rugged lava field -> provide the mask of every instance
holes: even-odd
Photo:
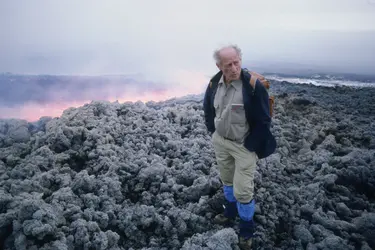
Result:
[[[191,96],[158,103],[115,103],[93,102],[82,107],[67,109],[60,118],[43,118],[35,123],[17,120],[0,120],[0,243],[5,250],[90,249],[238,249],[236,227],[226,228],[213,224],[213,217],[221,211],[222,191],[210,138],[203,123],[202,96]],[[332,88],[274,82],[270,90],[276,95],[276,106],[272,129],[278,143],[277,153],[258,162],[256,178],[256,192],[257,208],[255,218],[258,236],[253,249],[356,249],[367,250],[375,247],[375,88],[355,89],[344,87]]]

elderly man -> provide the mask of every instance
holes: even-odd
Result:
[[[276,145],[276,141],[270,131],[271,120],[269,106],[268,92],[259,80],[250,82],[251,77],[250,73],[242,68],[242,59],[241,50],[236,46],[226,46],[214,52],[216,64],[220,71],[212,78],[206,91],[203,104],[205,117],[205,123],[208,130],[212,135],[212,142],[214,147],[216,159],[219,169],[226,203],[224,213],[215,217],[215,222],[222,224],[227,224],[239,215],[240,219],[239,230],[239,241],[241,249],[250,249],[254,230],[254,223],[253,218],[255,209],[254,188],[254,175],[257,160],[266,157],[274,152]]]

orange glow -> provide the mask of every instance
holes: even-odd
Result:
[[[7,107],[0,107],[0,118],[9,118],[24,119],[30,122],[37,121],[40,117],[45,116],[59,117],[62,114],[64,110],[70,107],[76,107],[81,106],[86,102],[74,102],[72,103],[53,103],[43,104],[31,103],[25,104],[21,106],[9,108]]]
[[[79,107],[91,102],[91,99],[86,101],[78,101],[65,103],[61,102],[52,102],[47,104],[29,103],[25,104],[21,106],[9,108],[5,107],[0,107],[0,118],[9,118],[24,119],[30,122],[37,121],[40,117],[45,116],[60,117],[63,111],[71,107]],[[163,101],[172,98],[176,97],[180,97],[189,94],[194,94],[194,91],[184,92],[179,91],[175,89],[172,89],[168,91],[155,91],[143,94],[136,95],[132,94],[124,95],[118,98],[110,98],[104,101],[114,102],[117,101],[120,103],[141,101],[143,102],[154,101]]]
[[[144,103],[150,101],[164,101],[168,99],[181,97],[191,94],[201,94],[206,88],[208,80],[207,76],[200,72],[196,72],[180,70],[169,76],[168,83],[158,87],[159,90],[153,89],[150,85],[150,89],[146,91],[144,89],[140,90],[138,86],[127,86],[123,93],[119,93],[118,89],[100,89],[100,85],[97,89],[94,87],[83,94],[86,96],[77,96],[78,101],[61,101],[60,95],[65,91],[73,92],[71,89],[57,90],[53,91],[48,94],[55,102],[43,103],[30,102],[14,107],[0,107],[0,119],[9,118],[24,119],[30,122],[36,121],[43,116],[60,117],[63,111],[71,107],[79,107],[91,102],[91,100],[104,100],[94,96],[100,96],[102,90],[103,91],[110,92],[110,96],[114,96],[105,99],[104,101],[124,103],[129,101],[132,102],[140,101]]]

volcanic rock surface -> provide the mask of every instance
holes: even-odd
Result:
[[[222,211],[223,194],[210,137],[203,122],[202,99],[202,95],[160,102],[113,103],[93,102],[78,108],[68,108],[60,118],[44,117],[34,123],[17,120],[0,120],[0,248],[9,250],[90,249],[238,249],[237,226],[225,228],[213,223],[213,217]],[[375,249],[375,88],[357,89],[346,87],[318,87],[311,85],[296,85],[285,82],[272,82],[271,91],[276,97],[276,105],[271,129],[279,146],[274,154],[258,162],[255,183],[257,237],[254,241],[254,249]]]

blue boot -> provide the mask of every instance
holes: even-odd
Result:
[[[233,219],[235,219],[235,217],[236,217],[238,213],[237,208],[237,203],[235,202],[229,202],[227,201],[224,207],[225,207],[224,213],[223,213],[225,217]]]
[[[255,224],[253,219],[255,211],[255,203],[254,199],[250,202],[245,204],[243,203],[237,202],[238,212],[240,217],[239,228],[239,243],[240,249],[251,249],[252,242],[252,238],[254,237],[255,228]]]
[[[227,225],[234,221],[238,213],[237,208],[237,202],[234,196],[233,191],[233,187],[231,186],[225,186],[224,184],[224,194],[226,201],[224,207],[224,213],[222,214],[217,215],[214,220],[216,224]]]
[[[239,226],[240,231],[239,236],[244,239],[249,239],[254,237],[255,228],[255,224],[253,220],[247,221],[243,221],[245,220],[240,219]]]

